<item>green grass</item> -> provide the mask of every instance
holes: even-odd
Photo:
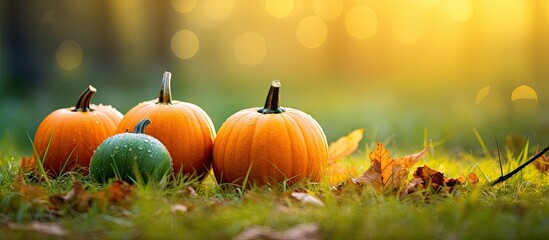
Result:
[[[75,239],[85,237],[89,239],[230,239],[249,227],[264,226],[284,230],[302,223],[317,223],[320,227],[320,235],[325,239],[545,239],[549,233],[549,179],[530,166],[504,183],[493,187],[482,186],[500,176],[500,166],[496,159],[479,158],[470,154],[453,155],[433,150],[415,166],[421,166],[425,164],[444,173],[447,177],[457,177],[474,171],[481,179],[477,187],[461,187],[451,194],[444,193],[427,197],[416,195],[403,197],[395,195],[381,195],[368,189],[358,190],[350,189],[339,194],[332,191],[327,182],[298,186],[254,187],[249,190],[218,186],[211,177],[200,183],[195,180],[178,180],[168,187],[138,186],[131,204],[127,207],[112,205],[104,211],[95,205],[86,214],[67,210],[60,216],[53,214],[44,206],[36,207],[21,198],[16,189],[19,159],[10,157],[4,143],[0,163],[0,235],[2,239],[48,239],[54,236],[35,231],[13,228],[14,224],[27,227],[31,222],[57,223],[68,232],[63,238]],[[50,195],[63,194],[70,190],[75,179],[81,181],[89,192],[99,192],[103,187],[80,175],[67,175],[47,182],[39,182],[28,179],[29,184],[42,186],[50,191]],[[288,193],[296,190],[307,190],[323,201],[324,207],[310,205],[294,200]],[[526,160],[527,154],[506,152],[503,164],[504,172],[508,172]],[[369,163],[366,151],[345,160],[359,168],[366,168]],[[188,212],[172,212],[171,207],[178,204],[188,207]],[[199,195],[193,196],[183,190],[192,185]],[[395,156],[401,156],[405,154],[391,153]]]

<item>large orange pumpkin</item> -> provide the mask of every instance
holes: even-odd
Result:
[[[149,118],[152,122],[145,131],[145,133],[154,137],[161,141],[168,149],[172,158],[174,172],[177,174],[182,173],[190,176],[194,175],[202,178],[206,176],[211,166],[211,155],[215,133],[214,127],[210,118],[199,106],[190,103],[172,100],[171,91],[171,73],[165,71],[162,81],[159,98],[154,100],[146,101],[139,104],[127,112],[117,128],[116,132],[121,133],[133,128],[138,122],[144,118]]]
[[[275,80],[270,88],[264,108],[253,108],[242,110],[229,117],[223,124],[219,130],[214,144],[213,159],[213,167],[216,179],[221,183],[231,183],[242,185],[245,179],[251,184],[264,185],[288,180],[291,184],[306,178],[311,181],[319,181],[322,177],[327,164],[328,150],[326,138],[319,124],[309,115],[299,110],[288,108],[280,108],[279,103],[279,92],[280,82]]]
[[[32,158],[36,159],[37,155],[42,162],[45,171],[51,176],[58,176],[68,171],[79,171],[87,176],[90,160],[96,147],[107,138],[113,134],[118,124],[122,118],[122,114],[110,106],[102,105],[90,105],[91,99],[96,89],[90,85],[80,96],[75,106],[71,108],[59,109],[49,114],[40,124],[34,138],[34,146],[36,151]]]

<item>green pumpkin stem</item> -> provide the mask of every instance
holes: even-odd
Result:
[[[75,106],[71,111],[76,112],[82,112],[95,111],[90,106],[91,99],[93,95],[97,91],[93,86],[89,85],[87,89],[81,94]]]
[[[145,128],[145,127],[151,123],[150,119],[146,118],[144,118],[144,119],[137,123],[133,131],[133,133],[140,134],[144,134]]]
[[[166,71],[163,75],[163,77],[161,85],[160,92],[157,104],[172,104],[171,87],[171,78],[172,74],[171,73]]]
[[[258,110],[259,113],[268,114],[276,114],[281,113],[285,111],[284,109],[280,107],[279,102],[279,91],[281,84],[279,80],[273,80],[267,96],[266,101],[264,106],[265,107]]]

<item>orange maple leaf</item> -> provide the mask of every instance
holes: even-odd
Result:
[[[335,185],[346,180],[350,178],[354,175],[356,175],[356,170],[345,165],[341,163],[340,159],[341,160],[353,153],[358,147],[358,145],[362,138],[364,130],[362,129],[358,129],[353,131],[347,135],[340,138],[336,141],[331,143],[329,147],[329,153],[328,166],[326,170],[326,175],[330,183]]]
[[[36,165],[36,160],[34,156],[34,155],[30,157],[22,157],[22,158],[20,166],[21,169],[26,172],[35,170]]]
[[[536,169],[537,169],[542,173],[548,174],[549,176],[549,159],[545,154],[540,157],[533,163]],[[539,148],[537,152],[539,153]]]

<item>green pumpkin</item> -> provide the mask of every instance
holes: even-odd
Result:
[[[152,181],[157,182],[164,178],[173,172],[172,160],[166,147],[160,141],[153,137],[144,133],[144,129],[151,121],[146,117],[136,125],[133,132],[117,134],[108,138],[99,145],[92,156],[90,164],[90,176],[98,182],[103,183],[108,182],[109,179],[114,178],[120,179],[130,183],[143,181],[145,183]]]

